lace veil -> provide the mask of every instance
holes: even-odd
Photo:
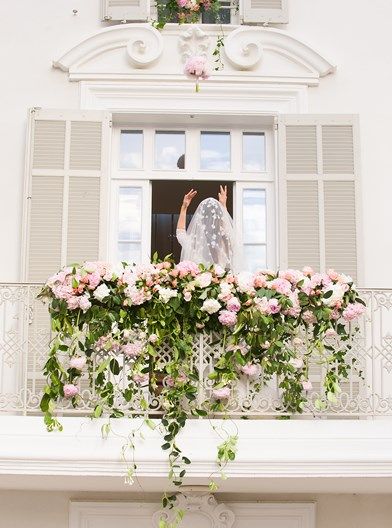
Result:
[[[225,208],[214,198],[207,198],[200,203],[194,214],[187,230],[185,239],[182,245],[181,260],[189,260],[198,263],[202,263],[206,265],[216,264],[225,269],[231,269],[235,271],[239,271],[239,254],[235,239],[233,224],[232,218]]]

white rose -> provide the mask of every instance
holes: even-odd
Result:
[[[101,286],[96,287],[98,288],[94,291],[93,295],[97,300],[101,301],[106,297],[110,295],[110,291],[108,287],[104,284],[99,285]]]
[[[166,304],[170,299],[176,297],[178,293],[179,292],[175,289],[165,288],[159,288],[159,296],[162,301]]]
[[[206,299],[203,304],[201,309],[209,314],[212,314],[217,312],[221,308],[221,304],[215,299]]]
[[[195,282],[196,286],[201,287],[199,288],[204,288],[208,287],[211,283],[212,279],[212,274],[209,272],[205,272],[203,273],[202,273],[196,277]]]
[[[239,290],[246,293],[246,292],[250,292],[254,290],[254,276],[251,272],[243,271],[244,272],[240,272],[237,276],[237,282]]]
[[[323,303],[327,306],[335,306],[337,302],[342,300],[345,292],[347,291],[347,287],[344,285],[338,283],[333,285],[329,286],[325,293],[330,292],[332,292],[330,296],[326,298],[323,298]]]

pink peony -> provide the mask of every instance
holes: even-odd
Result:
[[[283,278],[277,278],[268,283],[268,286],[279,293],[285,295],[289,295],[291,292],[291,283],[287,280]]]
[[[79,298],[74,296],[73,297],[69,297],[67,300],[67,306],[69,310],[74,310],[79,308]]]
[[[311,276],[314,272],[313,268],[312,268],[309,266],[305,266],[302,271],[304,275]]]
[[[288,270],[283,270],[279,272],[279,278],[285,279],[286,280],[295,285],[296,284],[301,280],[302,275],[299,271],[291,269],[286,269]]]
[[[130,299],[132,305],[140,305],[144,303],[147,299],[147,297],[144,291],[139,289],[134,286],[131,286],[126,288],[124,292],[126,296]]]
[[[351,321],[356,319],[362,315],[365,311],[365,307],[360,303],[351,303],[344,309],[343,313],[343,317],[345,321]]]
[[[247,364],[241,367],[241,371],[246,375],[250,377],[255,377],[259,375],[261,371],[261,369],[260,365],[255,364],[251,363],[247,363]]]
[[[208,79],[210,75],[210,71],[208,66],[206,57],[202,56],[190,56],[186,61],[184,68],[184,73],[189,77],[199,79]]]
[[[86,363],[86,358],[84,357],[75,356],[70,359],[70,364],[69,362],[70,367],[80,371],[83,369]]]
[[[68,399],[72,398],[77,395],[79,391],[78,387],[73,384],[65,384],[63,387],[64,397]]]
[[[184,8],[186,5],[188,1],[189,0],[176,0],[179,7]]]
[[[262,273],[257,273],[254,278],[254,287],[257,288],[263,288],[266,286],[267,282],[265,275],[261,274]]]
[[[275,314],[279,312],[281,309],[281,307],[277,299],[276,299],[273,298],[268,300],[268,304],[270,311],[271,314]]]
[[[215,399],[226,399],[230,397],[230,394],[231,392],[229,387],[222,387],[224,388],[214,389],[213,388],[212,395]]]
[[[195,280],[196,287],[205,288],[209,286],[210,286],[212,279],[212,274],[209,272],[204,272],[197,276]]]
[[[197,264],[191,261],[181,261],[176,265],[175,270],[172,270],[178,272],[180,278],[183,278],[188,275],[194,276],[199,275],[200,271]]]
[[[219,321],[222,325],[230,327],[235,325],[237,321],[237,314],[234,312],[227,310],[222,310],[219,315],[218,319]]]
[[[238,298],[236,297],[231,297],[227,302],[226,306],[229,311],[234,312],[238,312],[241,308],[241,304]]]
[[[328,328],[325,332],[325,336],[328,337],[335,337],[337,335],[336,331],[332,328]]]
[[[140,355],[143,349],[143,343],[139,341],[135,341],[134,343],[129,343],[125,345],[123,345],[121,349],[125,356],[129,357],[134,358]]]
[[[312,382],[309,380],[304,380],[300,383],[302,383],[303,390],[308,391],[312,390],[313,386],[312,387]]]

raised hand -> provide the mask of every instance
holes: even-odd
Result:
[[[220,190],[218,193],[218,199],[222,206],[226,208],[227,200],[227,187],[225,184],[224,188],[221,184],[220,186]]]
[[[197,193],[197,191],[193,189],[192,189],[184,196],[183,200],[182,207],[187,208],[188,208],[191,202],[196,195]]]

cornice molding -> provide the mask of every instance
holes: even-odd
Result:
[[[216,26],[188,25],[177,26],[172,24],[160,32],[148,23],[135,23],[114,26],[104,29],[82,41],[53,62],[53,66],[69,73],[70,80],[78,81],[87,79],[97,81],[107,78],[114,80],[122,80],[126,78],[137,79],[149,74],[158,82],[165,82],[169,79],[179,82],[184,81],[180,67],[178,73],[173,66],[178,60],[182,62],[192,54],[211,56],[212,44],[218,36]],[[310,46],[283,30],[254,26],[229,26],[224,28],[225,40],[224,50],[222,55],[229,67],[214,73],[213,78],[245,83],[257,80],[258,83],[295,83],[308,86],[318,84],[319,78],[335,71],[335,66]],[[132,68],[126,68],[126,62],[118,61],[118,70],[111,70],[111,59],[89,68],[90,61],[111,51],[121,48]],[[273,58],[273,54],[278,54],[290,63],[286,70],[284,63],[277,61],[276,66]],[[264,58],[268,53],[274,68],[264,69]],[[244,76],[243,71],[250,72]],[[178,57],[173,56],[174,52]]]

